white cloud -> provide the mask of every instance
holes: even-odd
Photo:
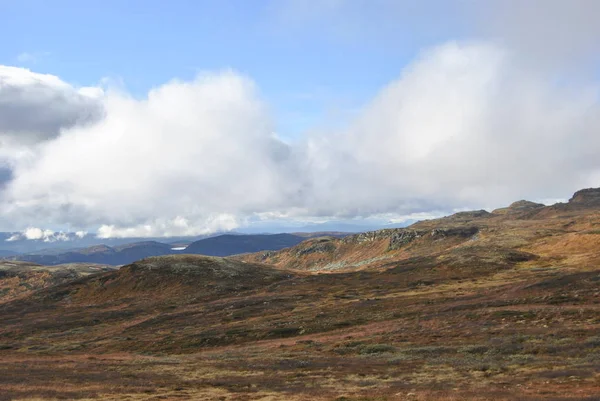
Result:
[[[43,230],[39,228],[34,227],[30,227],[25,230],[23,234],[24,234],[25,238],[29,240],[38,240],[43,238],[49,234],[50,234],[54,233],[50,230]]]
[[[10,242],[17,241],[17,240],[21,240],[23,237],[21,233],[17,233],[13,234],[8,238],[4,241]]]
[[[425,51],[405,68],[400,77],[386,86],[340,131],[308,135],[292,144],[284,144],[273,135],[271,118],[252,80],[230,71],[203,75],[190,82],[173,81],[153,89],[145,99],[135,99],[122,91],[73,88],[56,77],[36,75],[19,69],[2,70],[13,95],[0,96],[0,115],[16,97],[23,110],[39,108],[49,116],[58,115],[56,124],[32,125],[21,117],[14,120],[12,132],[30,132],[36,143],[26,145],[13,134],[5,139],[10,146],[0,147],[0,160],[11,167],[0,196],[0,212],[15,226],[49,227],[69,225],[85,231],[99,226],[99,237],[195,235],[234,229],[251,221],[287,220],[319,222],[343,218],[382,219],[392,222],[431,216],[467,207],[492,209],[522,198],[537,199],[563,198],[578,188],[598,185],[600,142],[600,99],[596,81],[554,80],[555,76],[524,59],[522,50],[489,42],[450,42]],[[55,93],[79,99],[64,107],[79,117],[89,104],[104,117],[82,125],[48,106]],[[40,81],[48,94],[32,106],[13,93],[30,93],[31,81]],[[29,237],[50,238],[42,229],[31,229]]]
[[[50,225],[63,223],[84,229],[101,225],[100,236],[149,235],[190,235],[234,228],[239,218],[252,212],[285,206],[288,199],[286,176],[289,148],[273,136],[271,123],[251,81],[231,72],[201,76],[192,82],[173,81],[151,91],[146,99],[136,100],[123,93],[110,91],[101,99],[106,117],[98,123],[64,130],[59,137],[39,144],[28,155],[13,163],[13,180],[6,185],[2,210],[17,220]]]
[[[193,225],[185,218],[178,216],[172,220],[162,219],[151,220],[147,224],[143,224],[131,227],[120,227],[113,225],[102,225],[97,231],[97,237],[102,238],[152,237],[193,236],[213,233],[230,231],[240,226],[239,220],[236,216],[228,214],[220,214],[222,215],[209,216],[202,221],[201,224]]]
[[[312,138],[306,149],[312,168],[312,209],[326,215],[334,213],[351,216],[395,211],[402,214],[435,210],[451,210],[462,206],[477,207],[493,207],[524,197],[536,199],[556,197],[582,186],[595,185],[591,178],[600,166],[596,154],[600,151],[598,90],[594,85],[575,87],[555,85],[547,77],[525,67],[508,51],[487,43],[462,44],[450,43],[426,52],[404,71],[400,79],[388,85],[365,109],[359,119],[349,126],[347,131],[337,136]]]
[[[25,229],[22,233],[11,236],[7,241],[22,240],[40,240],[44,242],[69,241],[71,239],[67,233],[61,232],[56,232],[52,230],[48,229],[43,229],[36,227],[30,227]]]
[[[73,235],[62,231],[56,232],[52,230],[35,227],[29,227],[21,232],[15,233],[5,240],[9,242],[29,240],[34,241],[52,242],[63,241],[70,241],[76,238],[82,239],[86,233],[84,232],[78,232]]]
[[[391,213],[387,213],[375,215],[370,216],[367,220],[379,221],[383,221],[389,224],[410,224],[411,222],[418,221],[428,220],[442,217],[447,214],[447,211],[442,212],[440,211],[433,211],[429,212],[423,212],[411,213],[407,215],[400,215]]]

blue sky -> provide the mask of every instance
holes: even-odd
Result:
[[[598,64],[600,52],[600,3],[596,0],[422,0],[362,0],[84,1],[0,0],[0,231],[47,232],[63,229],[94,232],[103,237],[144,237],[195,235],[224,230],[277,230],[323,223],[331,226],[396,224],[469,209],[496,209],[523,198],[547,203],[568,197],[577,189],[600,186],[600,85]]]
[[[198,72],[232,69],[253,79],[260,88],[260,93],[275,112],[279,132],[284,137],[293,137],[317,124],[334,125],[342,123],[389,81],[398,77],[402,68],[414,58],[422,48],[450,38],[460,38],[467,27],[458,25],[458,18],[450,18],[453,7],[447,2],[428,2],[436,11],[423,19],[423,8],[414,5],[400,11],[389,1],[356,1],[340,8],[336,1],[323,2],[262,0],[252,1],[212,0],[138,1],[64,1],[23,0],[0,2],[2,20],[0,31],[0,64],[21,66],[56,75],[70,83],[81,86],[93,85],[106,78],[122,83],[135,96],[145,96],[148,90],[175,78],[191,80]]]

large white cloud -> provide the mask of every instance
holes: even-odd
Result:
[[[231,71],[203,75],[190,82],[173,81],[153,89],[145,99],[135,99],[124,93],[109,90],[99,98],[104,117],[96,122],[61,129],[59,135],[22,149],[19,157],[0,154],[10,160],[11,176],[0,195],[0,211],[13,226],[51,227],[68,225],[80,229],[97,229],[101,237],[179,235],[191,235],[235,228],[249,220],[270,216],[296,220],[316,218],[383,215],[397,216],[467,207],[497,207],[522,197],[536,199],[564,197],[579,187],[598,185],[600,152],[598,91],[594,85],[559,85],[521,61],[510,51],[490,43],[449,43],[426,51],[403,71],[399,79],[386,86],[345,129],[306,137],[289,146],[273,136],[270,116],[252,81]]]
[[[287,146],[274,137],[265,108],[257,97],[253,83],[231,71],[219,74],[199,76],[194,82],[173,81],[151,91],[146,99],[136,100],[123,93],[109,92],[102,98],[105,117],[97,123],[65,130],[56,138],[37,145],[28,155],[13,163],[13,180],[7,185],[3,194],[3,212],[15,219],[38,225],[67,224],[81,228],[103,225],[100,235],[155,235],[161,232],[174,235],[202,233],[206,231],[232,228],[230,215],[238,216],[283,205],[287,182],[281,179],[289,152]]]
[[[46,242],[68,241],[72,240],[70,234],[63,232],[55,232],[51,230],[47,229],[43,229],[35,227],[27,227],[23,232],[19,233],[15,233],[5,240],[9,242],[24,240],[36,240]],[[76,234],[76,237],[81,238],[84,236],[82,235]]]
[[[546,77],[520,64],[513,54],[493,45],[480,43],[464,44],[450,43],[426,52],[404,71],[401,78],[385,87],[347,130],[339,136],[312,139],[308,148],[309,159],[313,160],[313,209],[323,208],[322,213],[367,214],[390,211],[406,212],[464,207],[494,207],[524,196],[536,199],[558,197],[580,186],[600,184],[591,178],[600,168],[597,155],[600,150],[598,92],[596,87],[555,85]]]

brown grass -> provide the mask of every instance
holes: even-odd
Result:
[[[107,273],[40,290],[27,297],[0,304],[0,400],[102,399],[107,400],[187,399],[210,400],[596,400],[600,389],[600,275],[595,234],[582,233],[600,224],[597,213],[571,212],[540,219],[520,220],[511,215],[491,216],[479,222],[477,238],[420,238],[393,252],[379,239],[357,245],[340,242],[333,252],[349,264],[381,257],[352,271],[324,274],[274,269],[266,265],[197,257],[150,259],[113,273]],[[470,225],[474,222],[443,220],[443,225]],[[416,226],[424,231],[435,228],[433,221]],[[290,249],[277,255],[291,259]],[[327,256],[321,263],[335,263]]]

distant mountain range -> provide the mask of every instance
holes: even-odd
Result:
[[[227,256],[237,254],[255,252],[266,250],[277,250],[293,246],[298,244],[306,239],[306,237],[292,234],[273,234],[269,235],[261,234],[256,235],[222,235],[197,241],[191,244],[185,249],[185,253],[209,255],[210,256]]]
[[[22,232],[0,232],[0,257],[13,256],[19,254],[42,254],[46,255],[64,253],[75,250],[102,245],[113,247],[142,242],[157,242],[165,244],[171,244],[175,247],[186,246],[198,240],[224,235],[248,235],[288,233],[293,235],[306,236],[311,236],[315,233],[322,233],[345,234],[368,231],[376,228],[365,225],[315,224],[301,227],[284,227],[276,230],[257,227],[233,232],[218,232],[211,234],[195,236],[149,237],[143,238],[139,237],[119,238],[99,238],[94,233],[74,232],[55,232],[32,229]],[[377,229],[392,227],[392,226],[383,225]]]
[[[46,233],[36,238],[27,237],[25,234],[18,232],[0,232],[0,252],[12,252],[18,254],[25,254],[32,253],[41,254],[61,253],[69,250],[73,250],[100,245],[104,245],[112,247],[134,243],[152,241],[161,242],[171,244],[189,244],[195,241],[224,233],[217,233],[209,235],[193,236],[185,236],[162,238],[163,237],[147,238],[100,238],[93,234],[66,232],[60,232]],[[0,257],[7,255],[0,253]]]
[[[19,255],[19,253],[17,252],[12,251],[8,250],[0,250],[0,258],[14,256]]]
[[[273,251],[297,245],[308,238],[318,237],[324,235],[342,237],[347,233],[327,232],[318,233],[278,234],[260,234],[250,235],[228,234],[197,240],[186,246],[175,246],[182,243],[164,243],[156,241],[142,241],[112,246],[104,244],[75,249],[53,249],[36,252],[17,254],[11,251],[4,251],[0,254],[1,258],[47,265],[54,265],[70,263],[92,263],[110,265],[119,265],[128,264],[147,257],[180,254],[201,254],[211,256],[225,256],[262,251]]]

